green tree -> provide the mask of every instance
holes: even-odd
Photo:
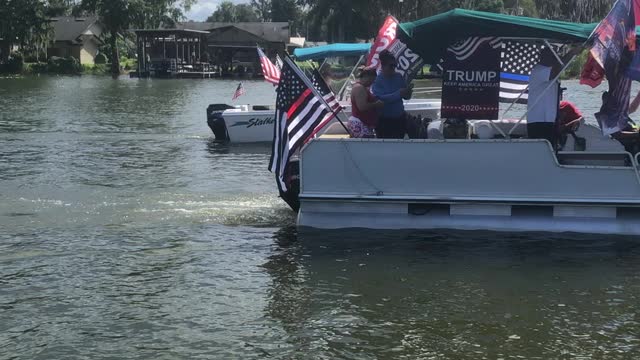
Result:
[[[174,27],[176,22],[184,20],[184,11],[188,11],[197,0],[142,0],[142,24],[139,25],[144,28],[158,28],[162,26],[169,27]]]
[[[272,6],[271,11],[272,16],[270,21],[279,22],[290,22],[290,31],[293,35],[297,32],[297,28],[300,17],[300,11],[297,5],[296,0],[272,0],[271,3]]]
[[[236,15],[235,22],[255,22],[259,21],[258,15],[256,13],[254,9],[251,5],[247,4],[236,4],[235,15]]]
[[[590,22],[599,21],[604,18],[611,8],[616,0],[568,0],[562,1],[534,0],[541,18],[545,18],[565,20],[579,22]]]
[[[271,0],[252,0],[250,5],[254,8],[259,20],[265,22],[272,21],[271,13],[272,5]]]
[[[491,12],[500,13],[504,9],[504,5],[502,0],[482,0],[477,2],[477,4],[474,4],[474,9],[477,10]]]
[[[218,6],[212,15],[207,18],[206,22],[234,22],[235,16],[235,4],[230,1],[222,1]]]
[[[222,1],[212,15],[207,18],[206,22],[228,22],[232,23],[237,22],[253,22],[258,21],[258,16],[252,6],[248,4],[240,4],[236,5],[229,1]]]
[[[67,0],[49,0],[46,13],[47,13],[47,16],[54,17],[60,16],[69,15],[72,9],[73,5],[74,4]]]
[[[111,73],[115,77],[120,73],[120,59],[118,47],[118,38],[124,34],[132,27],[151,28],[157,27],[164,22],[180,20],[183,16],[183,11],[189,8],[196,0],[82,0],[76,12],[83,11],[93,13],[98,15],[107,32],[108,43],[111,54]]]
[[[128,30],[134,23],[139,22],[143,17],[143,13],[144,5],[142,0],[83,0],[80,6],[84,10],[94,13],[98,15],[108,34],[108,42],[111,52],[111,72],[112,76],[116,77],[120,74],[119,53],[117,45],[118,36]]]
[[[309,7],[307,15],[308,26],[315,36],[314,37],[324,38],[331,42],[353,41],[358,35],[354,28],[354,17],[357,17],[360,13],[356,11],[353,5],[363,3],[361,0],[304,0],[303,4]]]
[[[537,17],[539,16],[537,8],[534,0],[505,0],[504,2],[505,12],[514,15],[520,15],[530,17]]]
[[[44,3],[39,0],[0,0],[0,60],[4,62],[8,59],[9,53],[13,45],[19,45],[23,47],[33,40],[48,38],[51,31],[51,27],[47,13],[47,9]]]

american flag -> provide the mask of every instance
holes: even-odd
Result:
[[[328,104],[324,101],[310,82],[305,77],[302,72],[289,58],[284,58],[281,80],[277,89],[274,140],[269,168],[276,176],[277,183],[281,192],[287,191],[287,182],[284,178],[289,162],[290,157],[295,154],[314,133],[317,127],[333,114]]]
[[[246,92],[242,83],[243,82],[240,82],[233,96],[232,100],[236,100],[238,98]]]
[[[261,64],[263,74],[265,81],[266,81],[275,85],[278,85],[280,78],[281,73],[279,68],[274,65],[271,61],[264,53],[260,48],[257,48],[258,54]]]
[[[283,65],[283,63],[282,59],[279,54],[276,54],[276,61],[275,65],[279,68],[277,69],[282,69]]]
[[[540,53],[544,46],[532,43],[511,41],[507,41],[502,44],[503,50],[501,54],[501,59],[500,92],[499,94],[501,102],[512,103],[528,87],[531,70],[540,62]],[[517,103],[522,104],[526,104],[528,100],[528,90],[520,98]]]

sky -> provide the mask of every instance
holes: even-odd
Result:
[[[218,4],[224,0],[198,0],[196,4],[193,5],[190,11],[186,14],[188,19],[193,20],[200,21],[204,21],[209,16],[216,10]],[[248,0],[231,0],[234,4],[245,3],[251,2]]]

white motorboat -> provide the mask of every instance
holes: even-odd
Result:
[[[221,105],[212,105],[207,109],[208,117],[207,122],[214,134],[217,140],[238,143],[272,142],[273,138],[275,110],[268,106],[259,106],[243,105],[232,107]],[[440,110],[440,100],[425,100],[416,99],[405,102],[405,108],[409,114],[418,117],[429,119],[438,119]],[[351,108],[351,103],[341,102],[346,116],[350,116]]]
[[[468,121],[463,135],[450,136],[439,120],[429,126],[429,138],[412,140],[352,139],[336,130],[311,141],[303,147],[297,159],[291,162],[286,178],[292,185],[280,195],[298,212],[298,226],[305,228],[330,229],[357,228],[380,229],[453,229],[468,230],[568,232],[602,234],[640,235],[640,155],[632,155],[617,141],[603,134],[600,128],[590,124],[582,124],[576,134],[578,141],[570,136],[562,151],[555,150],[547,140],[527,139],[526,121]],[[582,44],[589,35],[589,31],[580,32],[580,24],[559,23],[536,19],[528,25],[527,18],[456,10],[450,14],[439,15],[434,22],[450,21],[443,27],[470,31],[492,29],[487,36],[510,36],[528,38],[530,33],[539,33],[542,37]],[[425,36],[429,34],[425,29],[417,29]],[[431,23],[423,20],[420,25]]]

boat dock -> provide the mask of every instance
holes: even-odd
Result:
[[[138,65],[134,72],[130,73],[130,77],[150,78],[204,79],[221,77],[236,78],[254,78],[261,75],[261,65],[255,49],[259,46],[272,56],[285,51],[289,40],[288,23],[252,23],[234,24],[189,22],[177,24],[175,29],[143,29],[135,30]]]

